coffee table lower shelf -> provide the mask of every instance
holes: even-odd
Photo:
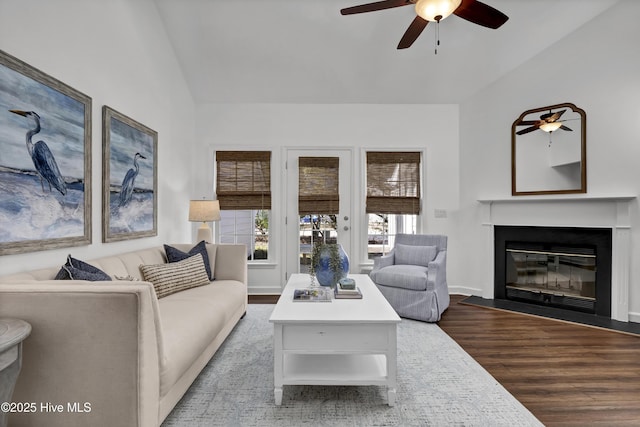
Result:
[[[284,354],[283,384],[292,385],[387,385],[387,363],[385,355],[365,354]]]
[[[280,405],[282,401],[282,385],[331,385],[368,386],[372,385],[387,386],[388,404],[392,407],[395,403],[396,389],[390,386],[390,381],[387,370],[388,363],[386,354],[304,354],[284,352],[282,376],[278,378],[274,393],[276,405]]]

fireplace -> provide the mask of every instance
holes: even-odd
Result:
[[[607,228],[549,227],[527,226],[495,226],[494,231],[495,264],[494,285],[494,298],[547,306],[595,314],[600,316],[611,317],[612,230]]]

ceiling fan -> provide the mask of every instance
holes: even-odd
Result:
[[[539,129],[549,133],[559,129],[567,131],[573,131],[569,127],[565,126],[562,121],[558,121],[567,109],[553,112],[549,109],[549,113],[542,114],[539,120],[523,120],[516,124],[516,126],[530,126],[515,133],[518,135],[521,135],[529,133]]]
[[[473,23],[490,28],[496,29],[503,25],[508,19],[506,15],[494,8],[476,0],[385,0],[346,8],[341,10],[342,15],[356,14],[393,8],[414,4],[417,15],[404,34],[396,49],[404,49],[410,47],[430,22],[439,22],[452,14],[456,15]]]

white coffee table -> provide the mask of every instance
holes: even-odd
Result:
[[[283,385],[382,385],[387,387],[388,405],[393,407],[396,397],[397,328],[400,318],[367,275],[357,274],[348,276],[355,280],[363,295],[363,299],[342,299],[329,302],[293,302],[293,289],[309,287],[310,279],[308,274],[293,274],[284,289],[269,321],[274,324],[274,395],[276,405],[282,405]]]

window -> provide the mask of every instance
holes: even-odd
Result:
[[[271,153],[263,151],[216,151],[216,194],[220,203],[221,217],[219,224],[219,243],[241,243],[246,245],[248,251],[247,256],[249,260],[268,260],[269,246],[269,230],[271,202],[270,177],[270,163]]]
[[[368,243],[367,245],[368,259],[370,259],[387,254],[393,248],[395,235],[400,233],[413,234],[417,233],[417,215],[379,214],[368,214]]]
[[[270,210],[221,210],[221,219],[219,223],[219,243],[226,243],[245,244],[248,250],[247,259],[251,261],[256,260],[267,260],[269,248],[269,222]]]
[[[421,206],[420,181],[420,152],[367,152],[366,178],[367,182],[366,209],[368,222],[367,243],[368,260],[387,253],[393,248],[395,235],[401,233],[413,234],[417,232],[417,221]]]

